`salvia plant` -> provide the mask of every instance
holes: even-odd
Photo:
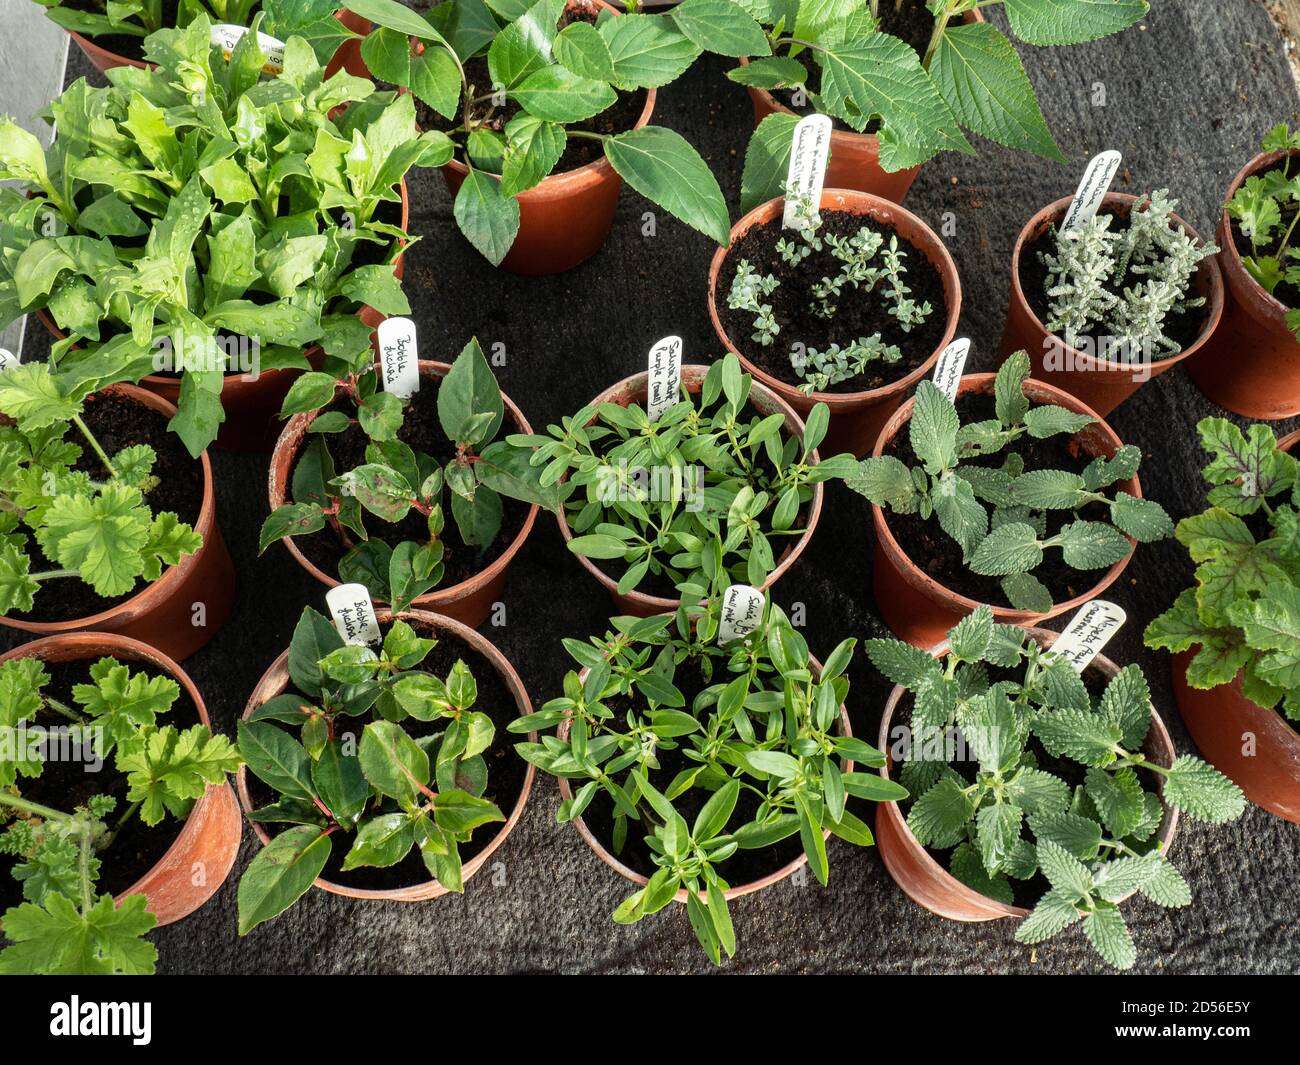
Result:
[[[1229,216],[1250,243],[1251,254],[1242,256],[1243,265],[1255,280],[1269,293],[1276,295],[1279,285],[1300,286],[1300,252],[1292,244],[1292,237],[1300,211],[1300,174],[1295,174],[1295,155],[1289,154],[1300,150],[1300,130],[1293,132],[1284,124],[1278,124],[1264,136],[1261,147],[1263,152],[1281,151],[1288,153],[1276,166],[1265,173],[1249,176],[1225,206]],[[1287,311],[1286,323],[1300,337],[1300,307]]]
[[[562,695],[509,726],[512,732],[556,729],[555,733],[515,746],[523,757],[545,771],[572,781],[576,792],[558,810],[559,822],[575,820],[594,803],[604,804],[613,818],[612,851],[622,854],[630,831],[641,835],[656,867],[647,885],[629,896],[612,914],[619,924],[632,924],[670,905],[679,890],[686,891],[688,917],[699,941],[714,963],[735,953],[736,939],[726,900],[728,859],[741,850],[764,850],[798,834],[811,871],[824,886],[829,874],[824,831],[864,847],[874,843],[870,828],[846,806],[850,797],[878,801],[905,797],[903,788],[855,766],[880,767],[885,759],[875,748],[842,732],[838,718],[850,683],[844,674],[857,641],[844,639],[817,672],[804,639],[778,607],[767,602],[758,627],[743,639],[717,645],[720,609],[716,602],[711,608],[643,619],[618,617],[605,637],[563,642],[582,670],[565,675]],[[670,778],[665,761],[683,767]]]
[[[1167,612],[1153,620],[1145,632],[1146,645],[1178,652],[1199,648],[1186,669],[1187,684],[1204,690],[1230,683],[1240,672],[1242,693],[1262,707],[1276,708],[1300,724],[1300,461],[1280,449],[1270,427],[1256,423],[1244,434],[1227,420],[1211,416],[1198,424],[1201,440],[1212,459],[1202,472],[1209,485],[1207,511],[1180,521],[1175,534],[1196,564],[1196,587],[1183,590]]]
[[[1174,526],[1160,504],[1110,487],[1135,475],[1142,455],[1137,447],[1125,444],[1111,458],[1095,457],[1082,472],[1028,468],[1014,443],[1025,438],[1039,440],[1078,432],[1094,420],[1054,404],[1031,405],[1022,388],[1031,368],[1026,353],[1017,351],[1004,362],[995,379],[996,418],[962,425],[954,403],[928,379],[918,386],[908,428],[911,447],[920,466],[910,467],[893,455],[869,456],[846,480],[848,485],[888,512],[934,517],[942,530],[960,546],[966,566],[975,574],[1001,578],[1001,589],[1013,608],[1043,613],[1052,609],[1051,592],[1033,573],[1051,550],[1059,551],[1065,564],[1076,570],[1104,569],[1128,556],[1131,541],[1150,542],[1169,536]],[[1094,505],[1106,507],[1110,521],[1079,518],[1077,512]],[[999,466],[987,460],[1006,452]]]
[[[157,456],[151,445],[133,444],[110,456],[82,417],[85,397],[99,383],[54,375],[46,363],[15,365],[0,375],[0,410],[11,422],[0,427],[0,616],[31,611],[44,582],[77,578],[105,598],[126,595],[142,580],[149,583],[202,545],[202,537],[172,511],[155,512],[148,499],[160,482],[153,469]]]
[[[1003,33],[988,22],[964,23],[965,14],[997,5],[997,0],[931,0],[925,5],[934,18],[933,31],[922,55],[907,43],[880,30],[880,19],[892,9],[921,5],[922,0],[742,0],[741,6],[762,25],[762,39],[749,46],[750,62],[727,73],[733,81],[767,90],[797,89],[809,108],[828,114],[856,132],[872,128],[880,140],[880,166],[891,172],[921,164],[945,149],[974,154],[963,130],[1058,161],[1065,161],[1048,129],[1015,48]],[[1090,41],[1124,29],[1142,18],[1149,8],[1145,0],[1097,3],[1086,0],[1002,0],[1012,34],[1027,45],[1062,45]],[[743,211],[778,195],[789,157],[790,135],[797,116],[776,113],[763,120],[747,153],[742,192]]]
[[[140,974],[153,972],[157,950],[141,937],[156,924],[144,894],[130,894],[119,903],[97,887],[103,863],[114,861],[113,843],[133,818],[152,829],[171,819],[182,822],[210,784],[219,784],[240,765],[240,756],[228,740],[199,723],[183,730],[160,722],[180,694],[179,685],[167,676],[138,671],[108,656],[88,665],[87,681],[72,686],[70,703],[48,692],[52,680],[39,658],[10,659],[0,666],[0,853],[13,857],[12,875],[22,884],[23,903],[3,913],[3,935],[12,944],[0,951],[0,974]],[[40,778],[46,767],[42,738],[83,755],[88,773],[110,758],[126,783],[123,796],[99,792],[72,809],[58,809],[23,797],[24,782]],[[63,723],[64,734],[48,724],[51,718]]]
[[[117,68],[109,72],[110,88],[95,89],[79,79],[50,107],[59,132],[49,151],[9,119],[0,120],[0,177],[24,182],[25,189],[0,188],[0,327],[28,311],[44,309],[69,336],[51,351],[56,365],[99,360],[104,343],[125,335],[162,370],[183,373],[174,428],[195,456],[214,439],[223,416],[220,393],[225,372],[307,367],[303,347],[327,337],[337,322],[367,305],[386,315],[410,310],[392,266],[406,233],[376,216],[380,206],[399,202],[398,184],[408,169],[437,146],[416,135],[413,101],[375,95],[372,83],[341,71],[328,79],[308,43],[298,36],[287,41],[283,72],[270,80],[260,77],[265,58],[253,33],[244,34],[227,62],[210,41],[210,21],[201,14],[182,30],[160,30],[145,41],[146,55],[159,69]],[[329,113],[348,103],[335,121]]]
[[[1138,353],[1160,358],[1181,352],[1181,344],[1164,332],[1172,317],[1204,305],[1206,299],[1188,295],[1193,277],[1201,261],[1219,250],[1215,244],[1199,244],[1171,216],[1178,201],[1169,198],[1166,190],[1159,190],[1134,202],[1125,227],[1113,232],[1116,215],[1099,213],[1087,222],[1067,231],[1054,233],[1054,251],[1038,253],[1048,272],[1044,290],[1050,306],[1046,328],[1076,347],[1076,337],[1105,337],[1102,355],[1127,359]]]
[[[814,406],[801,439],[788,432],[781,412],[762,416],[747,407],[752,382],[733,353],[711,365],[697,396],[686,392],[653,423],[641,405],[591,404],[548,428],[549,435],[506,437],[509,444],[535,448],[530,461],[541,469],[541,486],[561,486],[568,522],[575,534],[568,548],[583,557],[622,563],[617,590],[626,595],[650,576],[665,580],[685,596],[703,597],[734,580],[760,585],[774,568],[782,545],[804,534],[799,518],[817,483],[848,473],[854,460],[846,454],[815,462],[813,453],[825,434],[830,416],[824,404]]]
[[[414,449],[398,437],[411,409],[409,400],[379,389],[379,377],[368,345],[350,360],[331,359],[330,369],[303,374],[286,394],[282,414],[289,415],[331,406],[314,417],[309,428],[309,442],[298,458],[291,484],[293,501],[277,508],[263,523],[260,550],[283,537],[313,533],[328,526],[354,541],[338,565],[340,581],[365,583],[374,598],[391,604],[397,612],[443,581],[445,562],[444,532],[448,508],[464,546],[480,553],[495,542],[503,520],[502,495],[557,510],[558,491],[542,487],[528,450],[497,439],[506,414],[500,389],[477,340],[470,340],[437,386],[437,414],[452,454],[444,460]],[[367,435],[365,462],[352,469],[338,470],[329,445],[329,438],[355,424]],[[393,544],[366,530],[365,514],[391,526],[415,512],[424,516],[426,536]]]
[[[496,729],[490,716],[478,708],[477,682],[461,658],[443,678],[419,667],[437,643],[399,619],[390,623],[379,650],[344,642],[329,619],[306,607],[294,631],[287,664],[294,691],[271,698],[239,724],[239,747],[249,769],[276,794],[273,802],[249,815],[257,823],[286,825],[249,864],[237,888],[240,935],[287,910],[309,889],[325,867],[337,842],[347,847],[341,869],[392,867],[416,850],[432,878],[451,892],[464,891],[460,849],[481,825],[506,819],[496,805],[483,797],[487,784],[487,764],[482,755],[492,745]]]
[[[1138,665],[1122,668],[1096,695],[1067,659],[1043,648],[1021,628],[994,623],[991,609],[983,605],[949,632],[949,652],[943,660],[895,639],[872,639],[864,645],[870,660],[887,678],[911,692],[910,745],[898,779],[913,796],[906,823],[922,846],[950,851],[948,867],[954,877],[977,892],[1009,905],[1015,901],[1013,882],[1044,878],[1048,886],[1015,934],[1018,942],[1038,943],[1081,921],[1086,937],[1106,961],[1119,968],[1132,967],[1136,952],[1118,903],[1136,890],[1160,906],[1180,907],[1192,901],[1187,884],[1162,852],[1158,834],[1166,805],[1204,822],[1220,823],[1240,817],[1246,803],[1238,787],[1197,756],[1180,755],[1166,768],[1141,751],[1153,718],[1148,685]]]
[[[519,229],[518,195],[538,185],[556,168],[570,138],[598,139],[611,166],[631,187],[676,217],[725,246],[731,227],[722,191],[698,152],[677,132],[655,124],[611,134],[573,128],[612,106],[621,92],[662,87],[675,80],[705,49],[738,55],[737,23],[761,42],[763,36],[751,17],[730,0],[688,0],[670,13],[617,15],[583,0],[569,0],[569,12],[594,16],[594,22],[575,18],[561,26],[567,0],[443,0],[421,16],[394,0],[366,0],[349,8],[378,25],[362,42],[362,56],[373,76],[407,88],[447,121],[449,131],[436,133],[447,161],[454,154],[469,169],[453,204],[454,217],[467,239],[494,265],[502,262]],[[489,75],[486,84],[476,84],[465,64],[485,56]],[[508,105],[518,110],[507,121],[501,112]]]

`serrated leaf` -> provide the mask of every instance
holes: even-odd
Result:
[[[1165,802],[1178,808],[1191,817],[1212,823],[1223,823],[1238,818],[1244,810],[1245,800],[1240,788],[1219,771],[1202,760],[1192,755],[1182,755],[1177,758],[1164,775],[1163,797]]]
[[[730,224],[726,205],[716,179],[694,148],[679,133],[662,127],[646,126],[606,138],[604,144],[606,157],[619,175],[635,190],[683,222],[710,237],[721,246],[729,244]]]

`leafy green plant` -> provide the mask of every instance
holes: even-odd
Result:
[[[1144,634],[1147,646],[1177,652],[1200,648],[1187,666],[1186,679],[1191,688],[1208,689],[1231,683],[1240,671],[1242,694],[1264,708],[1277,708],[1295,723],[1300,723],[1300,461],[1280,449],[1270,427],[1253,423],[1245,435],[1228,420],[1211,416],[1197,424],[1201,440],[1212,459],[1202,472],[1209,487],[1207,511],[1180,521],[1175,534],[1197,564],[1195,588],[1184,589],[1167,612],[1152,621]]]
[[[1082,920],[1085,935],[1105,960],[1119,968],[1131,968],[1136,953],[1118,903],[1135,889],[1160,906],[1179,907],[1192,901],[1187,884],[1161,851],[1157,833],[1167,804],[1198,820],[1219,824],[1240,817],[1246,803],[1240,789],[1202,759],[1184,754],[1165,767],[1141,753],[1153,717],[1148,686],[1139,666],[1127,665],[1095,696],[1069,661],[1041,647],[1023,629],[994,623],[991,608],[982,605],[950,631],[946,661],[894,639],[869,639],[864,646],[870,660],[890,680],[912,692],[910,748],[898,779],[914,797],[906,824],[922,846],[948,851],[951,875],[975,891],[1009,905],[1015,900],[1012,881],[1030,882],[1041,873],[1049,886],[1015,934],[1018,942],[1037,943]],[[1160,782],[1160,793],[1143,782]]]
[[[680,608],[675,615],[611,618],[612,632],[584,641],[565,639],[564,646],[584,672],[570,671],[563,680],[563,695],[509,726],[512,733],[555,728],[557,733],[515,746],[522,757],[554,775],[574,782],[576,791],[557,811],[560,823],[577,819],[594,803],[604,804],[613,820],[612,850],[622,854],[630,831],[637,831],[655,868],[648,884],[628,897],[612,914],[616,923],[632,924],[664,908],[684,888],[691,927],[714,964],[735,953],[736,941],[726,900],[728,860],[742,850],[765,850],[798,833],[811,871],[824,886],[829,878],[825,830],[861,847],[874,843],[870,828],[846,806],[849,797],[878,801],[903,798],[906,791],[872,773],[845,770],[845,761],[878,768],[885,760],[878,750],[840,731],[838,718],[850,684],[844,675],[857,641],[847,638],[833,650],[819,673],[814,670],[806,641],[778,607],[767,601],[758,627],[747,638],[717,645],[721,609],[717,602],[702,612]]]
[[[1059,550],[1066,565],[1077,570],[1105,569],[1126,557],[1131,549],[1129,537],[1143,543],[1163,539],[1172,533],[1172,522],[1159,503],[1107,488],[1136,474],[1142,456],[1137,446],[1125,445],[1111,458],[1096,457],[1082,472],[1025,468],[1024,455],[1013,447],[1019,439],[1039,440],[1078,432],[1094,420],[1054,404],[1031,406],[1023,387],[1031,369],[1026,353],[1017,351],[1004,362],[996,377],[996,418],[961,425],[955,404],[931,381],[923,381],[917,389],[909,429],[912,450],[922,465],[910,468],[895,455],[865,458],[845,482],[874,504],[895,514],[920,514],[923,519],[936,518],[942,531],[960,546],[966,566],[975,574],[1000,577],[1002,591],[1015,609],[1044,613],[1053,607],[1050,591],[1033,573],[1051,549]],[[1080,510],[1095,505],[1107,508],[1109,521],[1078,518]],[[979,460],[1006,452],[1000,467]]]
[[[1280,285],[1300,286],[1300,251],[1290,244],[1300,213],[1300,174],[1294,174],[1295,152],[1300,150],[1300,130],[1292,133],[1285,124],[1277,124],[1265,135],[1260,149],[1265,153],[1279,151],[1288,153],[1277,165],[1265,173],[1250,175],[1225,206],[1228,214],[1251,245],[1251,255],[1242,256],[1242,263],[1254,279],[1269,293],[1276,294]],[[1286,324],[1300,337],[1300,307],[1287,311]]]
[[[13,422],[0,428],[0,616],[30,611],[44,581],[78,578],[103,597],[128,594],[140,580],[151,582],[203,545],[201,536],[170,511],[155,513],[147,498],[160,482],[153,469],[157,456],[151,445],[133,444],[110,456],[82,418],[85,396],[99,383],[56,376],[45,363],[15,365],[0,375],[0,411]],[[78,440],[90,446],[87,453]]]
[[[241,764],[231,743],[199,723],[182,731],[157,719],[171,709],[181,689],[170,677],[138,671],[108,656],[88,666],[89,682],[74,684],[71,705],[45,691],[52,680],[39,658],[14,658],[0,665],[0,826],[0,852],[13,857],[12,875],[22,884],[24,902],[3,914],[3,934],[12,944],[0,951],[0,974],[151,974],[158,953],[142,936],[156,924],[144,894],[129,895],[119,905],[109,893],[95,893],[103,862],[113,859],[112,843],[134,817],[153,829],[169,816],[182,822],[210,784],[220,783]],[[114,758],[117,772],[125,778],[127,809],[109,821],[120,800],[105,789],[68,812],[24,798],[22,781],[40,778],[47,766],[32,730],[46,728],[39,715],[69,723],[67,736],[89,760]]]
[[[418,667],[438,643],[399,619],[390,623],[380,650],[344,643],[331,621],[306,607],[294,631],[287,664],[294,691],[270,699],[239,724],[239,747],[251,771],[276,793],[275,801],[249,815],[256,823],[289,824],[250,863],[238,887],[239,929],[241,936],[287,909],[307,891],[329,861],[336,836],[351,839],[341,869],[392,867],[416,850],[431,876],[449,891],[463,892],[461,849],[480,825],[505,819],[498,807],[484,797],[488,768],[483,756],[494,740],[493,720],[477,706],[477,681],[459,658],[444,679]],[[366,719],[358,741],[351,719]]]
[[[923,54],[880,28],[880,19],[923,0],[837,0],[827,3],[792,0],[745,0],[739,5],[723,2],[718,8],[744,7],[763,27],[763,39],[748,46],[749,63],[727,72],[732,81],[766,90],[800,89],[809,106],[862,133],[870,124],[880,140],[880,165],[889,173],[920,164],[946,149],[975,154],[962,128],[1002,144],[1060,162],[1066,161],[1048,130],[1027,75],[1010,41],[989,22],[963,23],[965,13],[996,6],[998,0],[931,0],[926,6],[934,17],[933,32]],[[1027,45],[1058,45],[1088,42],[1122,30],[1142,18],[1149,8],[1145,0],[1098,3],[1087,0],[1002,0],[1012,33]],[[747,152],[742,189],[742,209],[747,211],[779,194],[787,170],[791,132],[798,116],[778,113],[764,119]]]
[[[779,412],[763,417],[747,409],[752,380],[733,353],[711,365],[697,396],[686,392],[654,422],[640,404],[591,403],[540,436],[507,436],[509,444],[535,448],[530,462],[541,469],[540,486],[560,486],[568,522],[575,534],[568,549],[587,558],[622,562],[625,568],[617,580],[620,595],[634,590],[649,576],[662,579],[686,597],[703,598],[734,580],[760,585],[777,564],[773,541],[791,540],[805,534],[798,518],[818,483],[849,472],[854,459],[846,454],[815,462],[812,454],[825,435],[829,417],[825,404],[816,405],[808,417],[802,440],[789,433]]]
[[[444,461],[416,450],[399,439],[411,402],[378,388],[378,375],[368,346],[352,361],[335,360],[328,371],[310,372],[297,379],[285,399],[282,412],[286,416],[327,407],[310,424],[311,440],[298,459],[292,482],[293,502],[278,507],[265,521],[260,536],[260,550],[285,536],[309,534],[329,526],[357,538],[339,564],[339,580],[366,584],[373,598],[391,603],[398,612],[444,579],[446,501],[465,547],[482,552],[494,543],[502,526],[502,495],[557,510],[560,497],[555,489],[541,487],[529,450],[496,438],[503,427],[505,408],[497,382],[477,340],[470,340],[437,387],[438,420],[453,454]],[[368,533],[363,519],[367,513],[389,525],[403,521],[413,510],[426,517],[427,538],[391,544]],[[364,464],[339,472],[329,447],[329,436],[347,429],[356,423],[368,438]]]
[[[1219,250],[1215,244],[1198,244],[1170,217],[1178,202],[1161,189],[1134,202],[1124,229],[1112,232],[1115,215],[1100,213],[1074,230],[1054,232],[1054,251],[1038,253],[1048,272],[1044,292],[1049,302],[1048,330],[1063,337],[1072,348],[1078,337],[1105,336],[1102,357],[1124,359],[1139,354],[1160,357],[1180,353],[1182,345],[1164,332],[1172,317],[1204,305],[1204,297],[1188,297],[1191,281],[1201,261]]]
[[[51,106],[59,134],[49,151],[9,119],[0,120],[0,177],[23,181],[30,198],[17,188],[0,188],[0,327],[28,311],[44,309],[69,336],[51,352],[57,366],[100,361],[105,343],[126,335],[157,369],[183,373],[174,428],[195,456],[213,440],[222,419],[221,390],[225,371],[242,355],[241,371],[307,367],[302,348],[318,340],[329,347],[362,305],[390,315],[410,310],[392,266],[405,232],[377,215],[380,206],[400,200],[396,187],[407,170],[437,145],[416,135],[412,100],[374,93],[373,84],[341,71],[328,79],[306,41],[295,36],[286,44],[284,72],[270,80],[259,77],[265,58],[253,33],[245,34],[227,62],[209,41],[209,20],[201,14],[183,30],[159,30],[144,43],[158,70],[112,69],[109,88],[96,89],[79,79]]]
[[[454,154],[469,170],[454,200],[453,214],[464,236],[495,266],[506,256],[519,230],[519,194],[538,185],[556,168],[570,137],[599,140],[606,160],[632,188],[685,223],[726,246],[730,228],[726,205],[716,179],[694,148],[674,130],[651,125],[612,134],[574,127],[613,106],[619,92],[662,87],[674,81],[705,49],[720,50],[731,40],[725,25],[714,24],[715,8],[728,19],[743,18],[762,41],[756,23],[730,0],[689,0],[673,14],[616,14],[583,0],[570,0],[571,14],[594,16],[594,22],[566,18],[566,0],[443,0],[422,16],[394,0],[362,0],[348,7],[377,25],[362,43],[361,54],[374,77],[407,88],[447,121],[450,133],[436,133],[446,163]],[[477,57],[486,57],[488,83],[474,84],[465,66]],[[703,17],[691,20],[689,12],[699,9]]]

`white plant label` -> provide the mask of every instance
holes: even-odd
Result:
[[[783,228],[801,229],[805,223],[798,210],[799,201],[805,197],[811,201],[815,218],[822,193],[830,150],[832,120],[826,115],[814,114],[805,117],[798,122],[793,132],[791,153],[788,171],[782,224]]]
[[[378,642],[381,634],[370,593],[365,585],[358,583],[340,585],[329,589],[326,594],[326,603],[337,630],[346,643],[362,646]]]
[[[723,645],[746,636],[755,629],[761,620],[764,604],[764,597],[762,592],[748,585],[739,584],[729,586],[724,593],[718,635],[718,645]]]
[[[1050,650],[1067,658],[1078,672],[1082,673],[1126,621],[1126,612],[1120,607],[1110,602],[1098,599],[1085,604],[1074,616],[1066,627],[1053,643]]]
[[[649,352],[647,384],[647,411],[650,421],[654,422],[678,400],[681,375],[683,341],[678,336],[670,335],[657,342]]]
[[[960,383],[971,345],[970,338],[957,338],[944,349],[936,363],[933,375],[933,382],[948,399],[955,403]]]
[[[1085,224],[1095,216],[1108,190],[1121,161],[1121,154],[1114,150],[1107,150],[1094,157],[1089,163],[1078,186],[1073,199],[1060,226],[1060,232],[1064,233]]]
[[[384,390],[404,399],[409,397],[419,389],[418,349],[415,323],[411,320],[403,317],[386,318],[379,325],[377,331],[378,342],[380,350]]]
[[[7,349],[0,347],[0,373],[11,368],[20,364],[20,357]]]
[[[229,60],[237,44],[247,32],[247,28],[228,24],[212,25],[210,39],[213,46],[221,48],[224,59]],[[264,73],[277,74],[283,71],[285,45],[282,41],[258,31],[258,45],[267,58],[263,68]]]

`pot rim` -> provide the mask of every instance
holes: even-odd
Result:
[[[314,419],[322,413],[324,407],[291,416],[282,430],[273,449],[268,469],[268,500],[271,512],[288,501],[287,489],[291,486],[292,474],[306,437],[306,431]],[[533,529],[539,509],[538,504],[530,504],[528,512],[519,531],[504,551],[491,563],[459,583],[434,589],[415,598],[410,606],[417,611],[424,608],[436,610],[439,606],[462,598],[465,592],[487,585],[507,568],[521,549]],[[304,570],[327,588],[337,587],[343,583],[337,576],[329,576],[306,557],[290,535],[281,541]],[[501,394],[505,409],[515,420],[519,433],[531,436],[534,432],[522,412],[503,390]],[[421,376],[442,379],[450,369],[450,364],[421,358],[418,363]],[[285,482],[281,485],[277,471],[277,456],[291,447],[296,447],[289,459]]]
[[[944,350],[955,337],[961,310],[961,284],[955,261],[942,241],[924,221],[901,205],[876,195],[855,190],[831,188],[823,190],[818,210],[843,210],[856,215],[865,216],[898,232],[897,217],[912,222],[931,244],[931,249],[902,238],[915,251],[923,256],[938,275],[943,289],[948,313],[943,338],[926,360],[904,376],[877,388],[858,392],[805,392],[756,366],[736,345],[722,325],[717,304],[717,289],[722,267],[732,247],[752,227],[770,222],[783,211],[784,197],[776,197],[752,209],[732,226],[728,246],[715,249],[709,269],[707,304],[710,318],[717,336],[727,350],[737,356],[748,373],[787,401],[823,402],[834,412],[879,402],[906,390],[930,372]],[[935,264],[927,253],[933,249],[940,262]],[[953,299],[948,299],[948,281],[951,281]]]
[[[1224,196],[1217,228],[1221,237],[1219,255],[1223,257],[1222,270],[1243,280],[1269,313],[1281,319],[1291,308],[1261,286],[1247,271],[1233,239],[1232,223],[1227,210],[1228,203],[1249,177],[1272,166],[1286,156],[1300,156],[1300,148],[1288,151],[1281,150],[1257,154],[1236,173]]]
[[[940,864],[914,836],[895,799],[877,804],[879,816],[892,817],[909,850],[918,855],[923,865],[967,904],[976,904],[997,912],[998,917],[1027,917],[1031,911],[1023,907],[1005,904],[982,894],[962,883]],[[1177,753],[1167,727],[1154,702],[1150,701],[1151,721],[1143,747],[1159,748],[1163,767],[1171,764]],[[898,705],[909,690],[896,684],[885,702],[878,737],[878,748],[886,754],[886,764],[876,771],[884,780],[892,780],[889,774],[891,761],[888,743],[889,730]],[[1167,856],[1174,843],[1180,811],[1163,800],[1163,778],[1156,781],[1164,813],[1156,834],[1161,844],[1160,853]],[[1119,667],[1104,654],[1098,654],[1087,668],[1099,670],[1108,680],[1119,673]],[[1025,628],[1030,637],[1045,648],[1061,634],[1037,626]],[[931,648],[929,654],[940,659],[949,652],[949,642],[945,639]],[[1116,901],[1123,902],[1137,893],[1135,888]]]
[[[1296,444],[1300,442],[1300,429],[1297,429],[1280,439],[1278,446],[1280,449],[1289,453]]]
[[[1026,247],[1043,236],[1065,213],[1075,197],[1071,195],[1059,198],[1036,212],[1021,229],[1013,246],[1011,260],[1011,299],[1018,303],[1028,318],[1046,337],[1051,338],[1066,352],[1077,370],[1104,372],[1127,372],[1132,368],[1124,364],[1080,352],[1066,344],[1058,335],[1049,331],[1039,318],[1025,295],[1021,281],[1021,257]],[[1160,367],[1160,372],[1199,351],[1214,333],[1222,317],[1225,301],[1223,280],[1216,256],[1210,255],[1198,262],[1195,278],[1205,271],[1206,297],[1207,304],[1201,327],[1194,341],[1179,352],[1147,364],[1151,368]],[[1101,207],[1126,208],[1130,212],[1138,197],[1130,193],[1106,192]],[[1179,215],[1171,213],[1171,217],[1190,238],[1204,246],[1204,240],[1196,230]]]
[[[819,521],[824,495],[822,482],[816,482],[809,504],[808,517],[802,534],[782,552],[775,567],[758,590],[767,591],[790,569],[803,553]],[[586,557],[569,552],[611,595],[649,609],[650,613],[674,612],[682,601],[649,594],[633,589],[624,595],[617,590],[618,582],[606,574]],[[798,414],[781,396],[757,381],[751,383],[751,398],[756,388],[759,395],[772,403],[774,411],[784,414],[786,429],[802,440],[806,426]],[[612,397],[625,388],[644,398],[648,385],[648,370],[627,377],[607,388],[590,402],[594,405],[613,401]],[[690,391],[698,391],[709,369],[707,364],[682,364],[681,379]],[[555,513],[566,547],[574,536],[562,503]],[[821,462],[818,450],[814,449],[810,457],[816,462]]]
[[[396,614],[385,608],[376,608],[376,620],[381,623],[412,619],[433,629],[439,637],[452,636],[488,660],[514,697],[519,717],[532,714],[531,701],[526,687],[508,659],[494,644],[476,631],[450,617],[425,610],[413,609]],[[335,895],[366,900],[427,901],[451,893],[435,879],[401,887],[383,889],[355,888],[319,877],[312,882],[314,887]],[[463,876],[466,881],[481,868],[518,824],[535,781],[537,767],[526,762],[526,772],[517,798],[506,819],[483,849],[465,863]],[[285,648],[268,667],[255,686],[239,720],[246,721],[256,709],[271,698],[288,690],[290,685],[288,666],[289,649]],[[255,809],[248,787],[248,766],[241,765],[235,776],[235,788],[241,810],[245,817]],[[262,846],[269,844],[271,838],[264,825],[249,819],[249,823]],[[529,739],[536,742],[536,732],[529,734]]]
[[[948,588],[932,578],[916,564],[895,538],[881,508],[872,503],[872,516],[878,544],[892,563],[913,582],[918,582],[927,593],[968,613],[983,604]],[[1108,568],[1099,580],[1085,592],[1061,603],[1054,603],[1051,616],[989,603],[998,621],[1020,624],[1068,613],[1104,593],[1129,564],[1136,548],[1136,541],[1128,536],[1131,545],[1128,555]],[[1124,444],[1106,421],[1082,401],[1062,389],[1031,377],[1024,384],[1046,394],[1049,400],[1076,413],[1089,415],[1095,419],[1094,423],[1079,432],[1086,432],[1091,428],[1117,449]],[[872,451],[873,458],[882,455],[886,444],[896,437],[909,421],[915,398],[911,397],[902,404],[885,425]],[[996,379],[996,373],[964,374],[960,381],[958,395],[973,391],[988,392]],[[1118,485],[1136,498],[1143,498],[1139,479],[1136,475]]]

